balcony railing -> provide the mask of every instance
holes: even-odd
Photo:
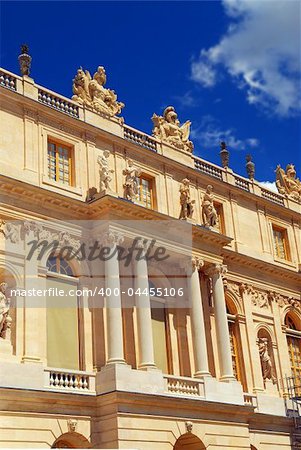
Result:
[[[16,82],[17,78],[10,74],[1,70],[0,73],[0,86],[5,87],[3,88],[12,89],[10,90],[16,91]]]
[[[166,381],[167,387],[167,392],[171,394],[187,396],[200,397],[204,398],[204,383],[200,380],[193,379],[186,377],[179,377],[168,375],[163,375]]]
[[[126,126],[124,126],[124,138],[127,140],[137,144],[150,150],[157,152],[157,141],[148,135],[140,132],[130,127]]]
[[[95,393],[95,374],[79,371],[68,371],[57,369],[47,368],[44,370],[45,376],[45,386],[53,390],[62,390],[70,392],[83,393]]]
[[[261,193],[262,197],[273,202],[283,206],[284,204],[284,197],[281,195],[271,191],[261,188]]]
[[[46,90],[42,89],[38,89],[38,101],[54,109],[76,118],[79,118],[79,107],[73,103],[69,101],[68,101],[62,97],[57,95],[55,95]]]
[[[256,410],[258,407],[257,396],[253,394],[245,393],[243,394],[244,398],[244,402],[245,406],[250,406],[255,408]]]
[[[235,180],[235,186],[248,192],[250,191],[250,185],[249,181],[243,178],[236,175],[234,176]]]
[[[206,174],[207,175],[214,177],[221,180],[222,178],[222,171],[219,167],[206,162],[200,159],[201,158],[194,157],[194,161],[195,169]]]

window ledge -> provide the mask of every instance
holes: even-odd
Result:
[[[288,267],[294,268],[296,267],[295,263],[291,261],[279,258],[275,256],[274,257],[274,261],[283,265],[290,266]]]
[[[78,187],[74,186],[66,185],[62,183],[51,180],[51,179],[44,175],[42,179],[42,183],[59,189],[76,194],[81,196],[82,194],[82,189]]]

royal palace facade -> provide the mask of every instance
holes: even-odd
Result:
[[[29,74],[30,57],[24,47],[20,61],[22,77],[1,68],[0,275],[0,448],[82,448],[160,450],[289,450],[300,445],[301,337],[300,267],[301,263],[300,215],[301,187],[292,164],[276,170],[278,194],[263,187],[254,179],[254,163],[247,157],[247,177],[235,174],[229,166],[229,153],[225,144],[221,144],[221,167],[193,155],[193,143],[189,140],[190,122],[180,123],[173,107],[167,107],[162,116],[154,114],[152,137],[127,125],[120,116],[123,106],[114,92],[106,87],[106,72],[99,66],[93,77],[80,68],[73,81],[73,98],[68,99],[35,83]],[[102,260],[87,255],[85,244],[93,240],[100,252],[105,248],[109,257]],[[133,242],[141,258],[120,259],[120,249],[128,249]],[[69,294],[63,307],[58,290]],[[147,259],[151,239],[155,257]]]

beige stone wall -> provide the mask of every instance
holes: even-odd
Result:
[[[1,91],[0,142],[0,175],[1,193],[0,218],[7,220],[42,219],[58,230],[64,229],[77,237],[79,229],[70,226],[69,220],[107,217],[112,210],[117,218],[179,218],[179,187],[182,179],[188,177],[191,182],[191,198],[196,201],[192,224],[202,224],[201,211],[202,200],[207,184],[213,185],[216,200],[223,208],[224,234],[232,239],[228,244],[217,244],[217,233],[208,244],[206,237],[197,235],[193,244],[193,252],[210,263],[223,263],[228,265],[228,274],[224,278],[226,300],[231,303],[240,341],[240,360],[244,374],[243,390],[251,395],[257,395],[258,411],[273,417],[286,415],[282,397],[286,390],[282,379],[291,372],[286,338],[285,315],[291,311],[299,324],[301,313],[292,301],[300,303],[300,277],[298,273],[301,261],[300,207],[294,202],[286,199],[283,207],[262,197],[259,185],[255,181],[247,192],[237,186],[232,171],[221,171],[222,180],[195,170],[192,157],[160,144],[156,153],[125,140],[123,123],[118,119],[109,120],[81,108],[77,120],[37,102],[37,87],[17,78],[18,93],[28,93],[22,98],[7,90]],[[186,432],[185,423],[191,413],[174,418],[171,410],[149,415],[118,413],[101,409],[91,418],[78,417],[78,433],[99,446],[108,448],[172,450],[178,438]],[[0,379],[11,388],[45,390],[45,369],[48,365],[47,356],[46,308],[27,308],[27,299],[17,298],[19,307],[13,311],[12,348],[0,349]],[[6,411],[0,418],[0,447],[25,447],[50,448],[57,438],[68,431],[67,421],[70,416],[62,400],[58,400],[59,410],[50,414],[19,412],[0,404],[0,409]],[[268,427],[261,431],[245,422],[210,419],[194,420],[193,432],[209,450],[228,449],[248,449],[251,442],[257,450],[289,449],[290,443],[289,432],[270,431]],[[115,198],[98,200],[90,206],[84,202],[89,188],[99,189],[99,168],[97,160],[104,150],[110,150],[109,165],[112,170],[112,191],[119,197],[123,197],[124,170],[130,157],[145,174],[153,177],[155,188],[155,212],[127,204]],[[7,279],[11,287],[46,287],[46,257],[42,262],[24,260],[26,239],[22,238],[22,229],[17,228],[18,240],[14,242],[0,233],[0,280]],[[87,308],[89,299],[81,299],[84,303],[79,340],[83,357],[81,369],[95,375],[105,366],[108,354],[106,310]],[[196,370],[191,316],[189,311],[170,308],[167,314],[171,374],[177,377],[193,377]],[[64,186],[47,179],[47,141],[49,137],[60,140],[73,147],[75,186]],[[216,319],[205,269],[201,275],[201,283],[210,374],[218,380],[221,375]],[[136,308],[123,311],[126,362],[136,370],[138,363],[140,347],[137,328]],[[257,343],[258,333],[265,333],[271,338],[272,357],[277,383],[264,386]],[[273,224],[286,229],[289,244],[290,262],[275,259],[272,231]],[[152,386],[148,373],[130,370],[120,384],[128,389],[137,378],[145,376],[141,390],[163,389],[163,375],[158,374],[159,386]],[[9,364],[12,376],[3,369]],[[227,383],[221,389],[228,390]],[[28,279],[29,270],[33,277]]]

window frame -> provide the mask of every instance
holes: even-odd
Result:
[[[272,223],[271,225],[272,231],[272,235],[273,253],[275,258],[280,261],[285,262],[291,262],[291,256],[289,243],[288,236],[288,232],[287,228],[282,227],[278,224]],[[275,233],[279,232],[282,234],[283,249],[284,249],[285,256],[283,259],[280,254],[280,250],[278,248],[279,243],[277,241]]]
[[[81,371],[85,370],[85,354],[83,345],[84,337],[83,331],[84,323],[82,308],[82,301],[80,297],[76,295],[77,311],[77,321],[78,343],[78,369],[69,369],[72,370],[77,370]],[[47,271],[46,274],[46,278],[53,279],[60,279],[66,282],[70,281],[78,290],[79,281],[79,277],[75,273],[73,268],[67,260],[66,262],[74,275],[65,274],[58,271],[55,272],[48,269],[47,263],[50,257],[56,258],[56,268],[60,268],[60,260],[65,258],[60,258],[59,254],[52,254],[48,256],[46,264]]]
[[[71,187],[75,187],[75,180],[74,159],[74,145],[71,144],[59,139],[49,136],[47,136],[47,174],[50,181],[64,186]],[[58,147],[60,146],[68,151],[68,160],[69,176],[68,183],[64,183],[59,177],[59,152]],[[55,146],[55,175],[56,173],[55,179],[50,177],[49,172],[49,145],[51,144]]]
[[[139,188],[139,193],[137,203],[146,208],[152,210],[156,208],[156,198],[155,181],[155,177],[151,176],[151,175],[144,172],[143,171],[139,177],[138,176],[139,183],[138,190]],[[143,186],[142,184],[142,180],[147,180],[150,184],[150,195],[151,203],[150,207],[145,204],[140,198],[142,191]]]
[[[289,312],[288,312],[285,317],[284,321],[286,333],[286,338],[288,353],[289,361],[290,365],[291,375],[297,379],[301,376],[301,363],[300,366],[295,365],[297,361],[295,357],[296,353],[295,348],[293,342],[297,343],[299,349],[298,351],[300,360],[301,362],[301,330],[297,329],[294,319],[291,316]],[[290,319],[295,328],[289,328],[287,320]],[[301,386],[297,386],[297,391],[301,396]]]

